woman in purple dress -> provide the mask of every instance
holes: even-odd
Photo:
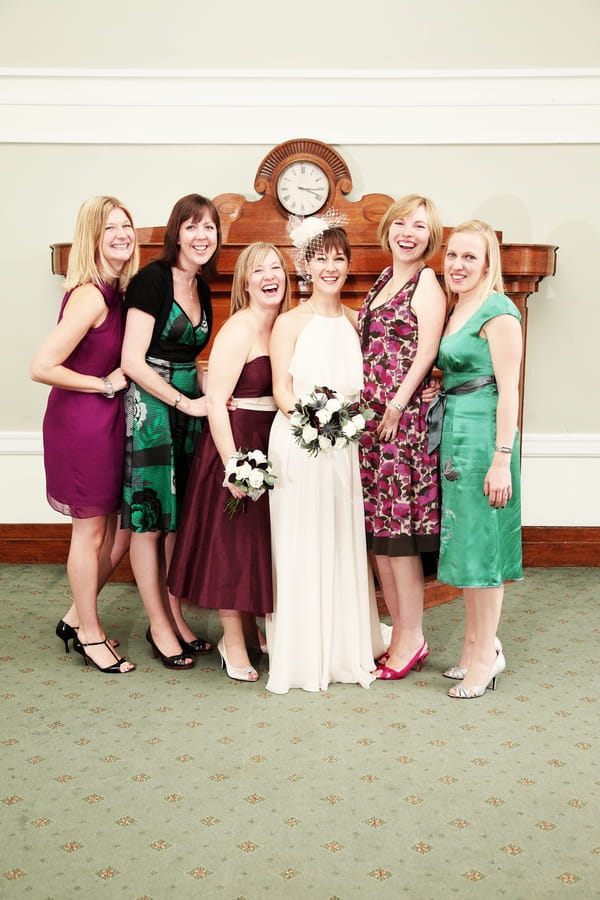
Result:
[[[445,321],[446,299],[433,270],[425,264],[437,251],[443,230],[438,212],[430,199],[411,194],[393,203],[380,222],[378,233],[382,248],[392,253],[392,265],[383,271],[368,294],[358,316],[364,363],[363,401],[375,412],[361,440],[360,459],[368,547],[376,561],[376,571],[394,627],[388,652],[379,661],[376,678],[393,680],[405,677],[412,668],[420,669],[429,651],[423,632],[424,576],[420,553],[437,551],[439,544],[439,508],[438,457],[427,452],[428,433],[425,418],[429,399],[436,392],[426,389]]]
[[[129,535],[117,528],[121,494],[125,431],[123,393],[127,380],[119,365],[124,331],[123,291],[138,266],[138,248],[131,215],[116,198],[101,195],[85,202],[79,212],[74,240],[70,252],[63,299],[58,323],[39,349],[30,367],[33,380],[51,386],[43,427],[47,498],[53,509],[72,518],[72,532],[67,568],[74,603],[55,631],[67,646],[71,637],[77,650],[103,672],[126,673],[136,668],[113,651],[114,642],[108,641],[97,615],[97,594],[127,549]]]
[[[250,245],[241,253],[236,265],[232,288],[231,315],[216,337],[209,361],[206,395],[210,432],[204,432],[199,439],[190,476],[168,579],[170,590],[190,604],[219,610],[224,632],[218,646],[222,661],[230,677],[245,681],[256,681],[259,677],[248,656],[247,643],[263,644],[255,623],[255,616],[272,612],[271,546],[268,498],[265,492],[256,500],[248,500],[240,488],[231,483],[224,487],[224,467],[238,450],[262,451],[266,455],[270,428],[276,409],[273,401],[269,341],[275,319],[289,303],[290,288],[289,279],[282,255],[273,245],[261,242]],[[239,511],[230,518],[224,508],[228,498],[240,501]],[[228,409],[228,401],[234,393],[236,409]]]

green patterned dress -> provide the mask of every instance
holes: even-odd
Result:
[[[203,419],[189,416],[153,396],[133,381],[126,394],[126,444],[122,512],[122,526],[134,532],[162,531],[167,532],[176,531],[181,507],[194,454],[197,439],[203,428]],[[199,397],[195,358],[209,338],[210,322],[204,302],[200,324],[194,327],[173,297],[168,315],[156,336],[162,347],[176,346],[178,361],[161,359],[148,353],[146,362],[181,394],[191,398]]]

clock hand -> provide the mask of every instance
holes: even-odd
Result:
[[[322,192],[315,189],[308,188],[301,185],[298,185],[296,189],[308,192],[313,193],[315,196],[320,197]]]

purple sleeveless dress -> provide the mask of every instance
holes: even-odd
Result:
[[[121,391],[111,400],[101,394],[67,390],[53,387],[50,392],[43,424],[44,457],[47,499],[53,509],[74,518],[85,518],[109,514],[119,510],[121,501],[125,428],[123,396]],[[63,364],[67,367],[85,375],[106,376],[119,365],[124,331],[124,308],[121,291],[101,282],[98,286],[108,307],[108,315],[99,327],[90,329]],[[70,294],[70,290],[63,299],[59,316],[59,322]]]

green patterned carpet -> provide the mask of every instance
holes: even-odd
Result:
[[[449,700],[441,671],[458,660],[463,618],[462,600],[426,611],[426,633],[432,652],[422,672],[392,684],[377,682],[368,691],[352,685],[334,685],[322,695],[295,690],[282,697],[264,691],[266,656],[260,661],[261,679],[256,685],[232,682],[219,668],[217,653],[204,657],[191,672],[169,672],[153,660],[144,637],[146,619],[134,587],[110,584],[102,594],[101,615],[109,633],[138,667],[132,675],[108,676],[85,668],[78,654],[66,654],[53,629],[71,600],[62,566],[0,566],[3,684],[0,894],[2,898],[148,900],[300,898],[307,900],[494,898],[591,898],[600,896],[600,836],[598,822],[598,569],[529,569],[524,582],[508,586],[501,632],[508,667],[496,690],[475,701]],[[219,639],[218,617],[213,614],[189,618],[201,635]]]

